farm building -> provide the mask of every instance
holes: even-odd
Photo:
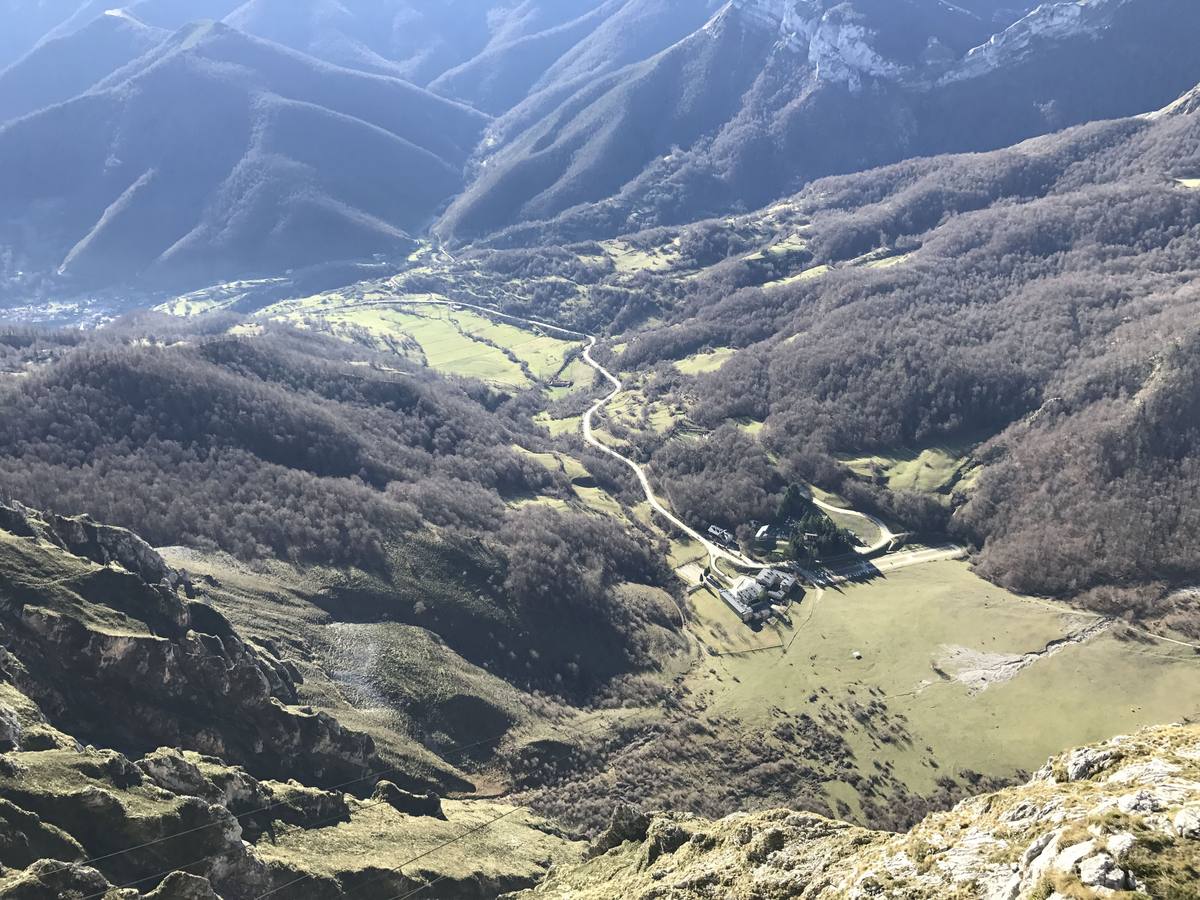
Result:
[[[723,602],[745,623],[765,620],[772,615],[772,607],[786,602],[798,583],[796,576],[790,573],[773,569],[765,569],[753,580],[748,579],[734,589],[721,591],[720,596]]]

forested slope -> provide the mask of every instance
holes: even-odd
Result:
[[[6,200],[0,231],[8,273],[22,270],[55,284],[96,287],[126,282],[196,286],[250,274],[277,274],[291,267],[381,254],[400,259],[414,246],[409,234],[420,230],[441,202],[461,187],[463,165],[486,122],[485,116],[396,79],[340,69],[210,22],[185,28],[78,97],[0,126],[0,179]],[[17,290],[37,287],[19,279]],[[351,147],[355,165],[345,160]]]
[[[667,586],[669,577],[655,544],[634,528],[557,504],[519,504],[525,497],[571,497],[568,480],[515,447],[541,448],[546,439],[529,421],[528,403],[475,382],[451,382],[391,358],[372,369],[370,352],[335,340],[283,331],[250,338],[151,324],[112,329],[77,343],[68,335],[11,334],[0,343],[15,370],[39,359],[27,376],[0,381],[6,415],[0,429],[0,494],[69,515],[85,511],[103,520],[136,529],[156,546],[183,545],[206,552],[224,551],[250,563],[278,560],[335,575],[329,601],[332,614],[354,620],[399,620],[432,627],[463,655],[519,682],[582,697],[603,688],[611,678],[655,664],[653,650],[679,619],[666,594],[620,591],[620,585]],[[552,641],[545,638],[563,616],[578,626]]]
[[[681,283],[669,274],[657,278],[675,286],[676,298],[663,304],[675,324],[638,334],[622,357],[623,365],[644,366],[720,345],[746,348],[714,374],[698,376],[695,418],[712,426],[743,416],[767,421],[762,440],[795,471],[836,486],[849,474],[821,459],[890,448],[931,446],[965,436],[998,436],[975,452],[983,473],[943,526],[980,542],[982,572],[1016,589],[1071,595],[1104,585],[1149,586],[1133,606],[1162,595],[1161,585],[1187,585],[1200,575],[1193,537],[1196,532],[1195,358],[1200,295],[1194,285],[1200,249],[1200,193],[1188,185],[1200,168],[1200,122],[1189,96],[1161,115],[1090,125],[992,154],[937,158],[822,182],[766,213],[684,229],[682,247],[722,261]],[[918,527],[939,527],[937,507],[895,495],[885,502]],[[772,254],[747,253],[761,240],[792,248]]]
[[[485,236],[503,246],[600,238],[655,225],[677,224],[768,203],[822,176],[857,171],[915,156],[1003,147],[1025,138],[1096,119],[1135,114],[1162,105],[1200,79],[1200,72],[1175,29],[1200,15],[1192,3],[1112,0],[1086,4],[1045,4],[1022,19],[1017,8],[992,17],[949,4],[857,2],[850,4],[743,1],[728,4],[682,42],[647,59],[576,88],[533,121],[524,121],[521,106],[501,119],[492,132],[505,138],[484,149],[486,165],[438,224],[440,235],[465,242]],[[677,79],[680,58],[687,76]],[[650,108],[657,117],[637,117]]]

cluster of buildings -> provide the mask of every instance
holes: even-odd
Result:
[[[798,583],[797,575],[778,569],[764,569],[755,579],[744,579],[741,585],[732,589],[719,591],[722,601],[746,624],[763,621],[775,614],[783,615],[783,610]]]

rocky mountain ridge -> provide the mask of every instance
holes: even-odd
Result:
[[[176,571],[135,534],[78,517],[43,516],[17,504],[0,504],[0,538],[4,543],[4,565],[0,572],[0,627],[4,635],[3,677],[67,732],[86,741],[134,753],[147,752],[162,744],[194,747],[266,774],[284,764],[299,777],[329,784],[382,768],[370,737],[350,732],[329,716],[296,707],[296,670],[264,649],[245,643],[221,613],[196,597],[187,575]],[[13,749],[24,749],[28,727],[39,733],[44,721],[40,715],[27,719],[13,711],[0,715],[8,723],[6,743]],[[113,697],[136,697],[136,702],[113,704]]]
[[[1196,898],[1200,875],[1200,726],[1173,725],[1116,738],[1097,746],[1072,750],[1052,759],[1025,785],[967,800],[952,810],[933,815],[904,835],[874,832],[806,813],[783,810],[735,815],[715,823],[689,817],[622,811],[582,865],[553,873],[542,886],[520,897],[584,900],[623,896],[631,900],[705,898],[738,900],[864,898],[981,898],[987,900],[1057,900],[1109,897]]]
[[[146,896],[164,900],[246,900],[268,894],[285,899],[355,897],[382,900],[438,882],[430,897],[481,899],[537,883],[549,861],[571,854],[574,846],[551,825],[525,812],[488,801],[443,800],[405,763],[382,759],[371,736],[343,726],[333,715],[298,703],[299,668],[268,639],[247,640],[210,601],[211,576],[189,577],[131,532],[83,518],[45,515],[18,504],[0,502],[0,896],[22,900]],[[470,835],[460,855],[445,851],[419,869],[399,871],[395,850],[456,845]]]
[[[780,33],[780,46],[804,53],[815,78],[861,90],[866,79],[900,82],[924,79],[935,73],[942,84],[978,77],[1016,63],[1035,52],[1038,43],[1096,36],[1112,24],[1112,15],[1131,0],[1070,0],[1038,4],[1012,23],[1002,18],[989,22],[960,8],[946,6],[962,15],[963,22],[974,22],[978,34],[998,23],[1003,25],[985,40],[964,52],[947,44],[944,35],[930,34],[926,48],[917,56],[908,60],[891,58],[876,46],[886,22],[869,3],[864,10],[851,3],[836,3],[831,0],[733,0],[720,14],[734,11]]]

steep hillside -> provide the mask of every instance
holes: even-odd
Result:
[[[583,900],[607,898],[799,898],[974,898],[1015,900],[1118,897],[1196,898],[1200,889],[1200,728],[1174,726],[1114,739],[1099,746],[1074,750],[1050,761],[1028,784],[969,800],[949,812],[936,814],[902,835],[871,832],[812,815],[783,810],[710,822],[682,816],[647,816],[626,809],[588,852],[591,861],[554,872],[542,886],[521,896]]]
[[[610,335],[612,367],[627,372],[646,413],[610,422],[614,435],[650,465],[668,497],[693,526],[770,521],[790,480],[810,481],[917,533],[954,536],[979,548],[981,572],[1012,590],[1078,598],[1099,611],[1128,613],[1200,637],[1191,588],[1200,576],[1189,536],[1195,529],[1195,440],[1190,397],[1194,372],[1200,110],[1194,89],[1159,113],[1086,125],[995,152],[928,158],[827,180],[754,213],[625,235],[617,240],[499,251],[479,248],[393,278],[383,288],[398,293],[433,290],[465,302],[485,301],[519,314]]]
[[[5,0],[0,5],[0,13],[6,26],[0,33],[0,68],[7,66],[25,54],[53,28],[73,13],[78,5],[74,0],[39,0],[33,4],[26,0]]]
[[[503,6],[487,0],[459,0],[450,3],[427,0],[355,0],[339,4],[335,10],[320,1],[284,2],[280,0],[248,0],[225,18],[230,25],[348,67],[395,75],[425,86],[454,68],[479,58],[494,57],[498,50],[530,40],[534,42],[603,4],[597,0],[528,0]],[[491,77],[502,82],[509,76],[497,65]],[[525,64],[537,66],[532,58]]]
[[[16,357],[52,359],[0,384],[8,415],[0,428],[0,492],[65,514],[83,510],[138,531],[156,544],[225,551],[247,562],[276,559],[327,570],[318,578],[329,610],[346,622],[389,621],[428,627],[470,661],[525,686],[584,700],[623,675],[658,666],[657,653],[677,643],[678,615],[665,587],[669,576],[641,529],[586,514],[585,506],[565,502],[572,494],[566,474],[549,470],[530,454],[545,447],[545,439],[521,413],[526,405],[480,384],[451,382],[337,340],[285,331],[242,337],[185,330],[186,338],[154,339],[154,322],[123,335],[110,330],[78,348],[44,345],[16,351]],[[569,616],[579,631],[557,634],[559,616]]]
[[[193,582],[132,533],[83,518],[46,517],[18,505],[0,504],[0,637],[0,895],[30,900],[105,895],[119,885],[122,896],[166,898],[249,898],[262,895],[386,898],[437,881],[432,897],[484,897],[537,882],[548,862],[573,850],[550,826],[520,810],[484,801],[444,801],[433,793],[412,750],[379,754],[371,737],[300,701],[312,692],[292,658],[296,645],[244,638],[217,609],[225,593],[211,577]],[[397,846],[429,858],[417,869],[400,872]],[[463,840],[483,822],[493,822],[485,834]],[[354,853],[337,853],[332,847],[344,840]]]
[[[1186,546],[1194,509],[1192,418],[1188,407],[1195,335],[1194,247],[1198,238],[1198,197],[1188,181],[1197,165],[1198,121],[1184,101],[1164,115],[1088,126],[991,155],[942,158],[823,182],[762,214],[679,232],[669,258],[710,264],[694,279],[658,274],[680,292],[667,305],[676,324],[635,339],[623,359],[630,367],[685,356],[708,347],[747,347],[717,373],[699,376],[697,420],[712,427],[744,417],[767,422],[761,438],[795,469],[866,500],[857,478],[819,464],[810,453],[834,453],[844,460],[912,455],[962,441],[967,451],[995,434],[1000,438],[974,451],[975,475],[940,488],[957,529],[981,543],[983,572],[1017,590],[1073,595],[1114,583],[1134,592],[1106,608],[1138,608],[1152,616],[1164,614],[1164,586],[1185,587],[1200,575]],[[917,494],[880,506],[921,529],[946,527]],[[1134,508],[1162,510],[1162,517],[1128,518]],[[1176,624],[1196,634],[1194,616],[1184,613]],[[889,482],[859,468],[869,481]]]
[[[147,26],[129,18],[105,14],[84,28],[63,37],[46,40],[0,73],[0,123],[70,99],[85,91],[117,69],[162,43],[168,35],[165,31]]]
[[[510,244],[544,239],[553,242],[610,236],[639,227],[690,221],[745,205],[760,206],[821,176],[859,170],[918,155],[995,148],[1072,124],[1159,107],[1200,78],[1200,72],[1173,29],[1200,14],[1190,2],[1143,3],[1120,0],[1045,5],[995,34],[996,19],[953,6],[912,0],[901,5],[871,2],[848,4],[744,1],[728,4],[705,26],[661,56],[577,88],[531,119],[519,107],[492,130],[501,137],[488,152],[480,175],[437,226],[443,235],[465,241],[531,221],[552,220],[547,227],[517,229],[497,240]],[[705,59],[738,60],[732,74],[705,71]],[[636,119],[639,107],[666,112],[652,123]],[[678,81],[672,60],[683,56],[690,79]],[[676,113],[690,108],[707,110],[701,121]],[[728,45],[731,37],[740,44],[735,55]]]
[[[5,206],[0,231],[6,270],[41,274],[58,287],[98,287],[114,282],[200,283],[336,260],[404,256],[413,245],[406,234],[421,229],[441,202],[460,187],[462,166],[484,123],[484,117],[398,80],[338,69],[216,24],[187,27],[78,98],[0,128],[0,155]]]

